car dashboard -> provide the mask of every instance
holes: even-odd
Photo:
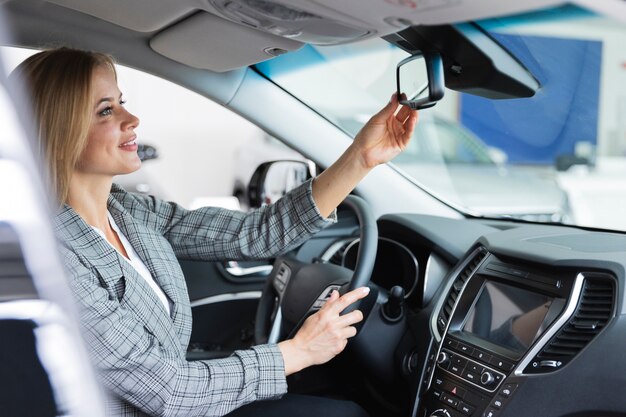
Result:
[[[626,398],[615,393],[626,381],[626,359],[621,351],[626,330],[622,316],[624,277],[626,266],[626,235],[586,230],[571,227],[469,219],[463,220],[411,214],[392,214],[379,218],[379,249],[371,281],[384,297],[394,286],[402,287],[405,298],[404,334],[395,338],[379,334],[368,339],[371,352],[361,356],[374,374],[384,373],[383,380],[390,381],[390,372],[401,378],[408,397],[410,415],[422,417],[507,416],[602,416],[625,415]],[[354,264],[358,239],[343,237],[327,248],[322,260],[350,267]],[[376,363],[390,348],[384,343],[393,344],[393,359],[385,363]]]

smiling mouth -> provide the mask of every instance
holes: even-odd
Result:
[[[135,138],[131,140],[130,140],[119,145],[119,147],[127,147],[131,146],[136,145],[136,138]]]

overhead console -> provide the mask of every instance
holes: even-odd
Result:
[[[133,31],[145,37],[156,52],[168,58],[193,67],[220,72],[250,65],[301,48],[304,44],[331,45],[353,42],[372,37],[384,36],[415,25],[447,24],[456,22],[510,14],[560,4],[559,0],[528,0],[524,2],[503,2],[499,0],[344,0],[340,2],[333,0],[135,0],[111,0],[104,2],[77,0],[35,0],[43,4],[49,3],[89,15]],[[228,50],[229,62],[220,63],[224,50]],[[0,3],[18,3],[22,0],[0,0]]]
[[[528,379],[546,376],[563,369],[604,329],[615,314],[616,281],[613,275],[604,272],[532,267],[489,253],[484,247],[477,247],[463,264],[449,286],[447,295],[435,309],[431,321],[432,332],[440,336],[439,341],[429,358],[422,383],[422,398],[416,414],[421,417],[457,417],[474,416],[495,417],[504,413],[508,404]]]

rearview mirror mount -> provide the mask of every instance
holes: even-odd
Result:
[[[397,93],[400,104],[408,106],[412,109],[417,110],[432,107],[444,96],[444,91],[445,83],[443,65],[441,56],[435,52],[419,53],[411,56],[398,63],[396,74],[397,88]],[[406,94],[406,99],[401,98],[402,93]]]

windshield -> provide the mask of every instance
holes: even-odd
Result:
[[[392,162],[395,168],[435,196],[465,212],[491,217],[511,217],[543,222],[559,222],[626,231],[626,217],[620,213],[626,205],[626,71],[625,26],[574,7],[568,6],[536,13],[477,23],[529,69],[542,86],[532,98],[492,100],[446,89],[444,98],[435,107],[421,111],[415,134],[407,150]],[[395,89],[396,64],[409,54],[381,39],[372,39],[355,44],[335,46],[305,46],[302,50],[256,65],[259,71],[353,136]]]

